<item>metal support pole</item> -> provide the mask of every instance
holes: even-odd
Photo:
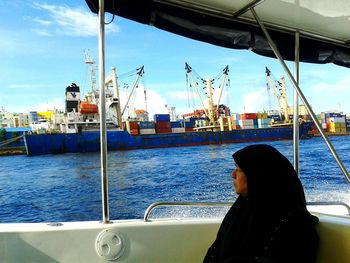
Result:
[[[294,88],[293,93],[293,103],[294,107],[293,124],[293,152],[294,150],[293,160],[294,168],[298,176],[299,176],[299,99],[297,91]],[[296,30],[295,37],[295,52],[294,73],[294,77],[296,81],[296,82],[299,86],[299,48],[300,32]]]
[[[265,27],[261,22],[253,7],[251,11],[256,20],[263,32],[271,48],[275,54],[288,77],[297,93],[300,98],[306,107],[313,121],[327,145],[332,154],[344,175],[350,184],[350,177],[345,167],[339,157],[336,151],[320,125],[316,116],[301,90],[284,61],[282,57],[272,39],[267,31]]]
[[[99,0],[99,11],[98,15],[99,19],[99,74],[99,89],[100,103],[99,107],[100,113],[100,139],[101,161],[101,183],[102,201],[103,223],[109,223],[109,211],[108,188],[107,158],[106,122],[105,83],[105,53],[104,55],[105,47],[105,42],[104,5],[104,0]]]

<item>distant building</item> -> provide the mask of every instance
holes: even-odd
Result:
[[[0,113],[0,128],[11,128],[24,127],[28,127],[30,123],[29,116],[28,114],[20,113],[11,113],[4,110],[1,110]]]

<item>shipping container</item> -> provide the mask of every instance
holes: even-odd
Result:
[[[170,124],[171,128],[179,128],[183,127],[183,123],[180,121],[171,121]]]
[[[197,120],[195,122],[195,127],[204,127],[209,125],[209,121],[201,119]]]
[[[332,112],[334,113],[325,113],[325,117],[328,118],[336,117],[340,117],[343,115],[340,113],[336,113]]]
[[[139,134],[139,130],[137,129],[130,129],[129,133],[132,135],[138,135]]]
[[[185,121],[183,124],[185,128],[193,128],[195,126],[195,122],[193,121],[194,122],[190,121]]]
[[[186,130],[184,129],[186,128],[180,127],[176,128],[172,128],[172,133],[185,133]]]
[[[233,119],[235,120],[239,120],[240,118],[240,114],[235,113],[233,114],[232,115]]]
[[[144,122],[139,122],[139,127],[140,131],[142,129],[154,129],[155,127],[155,123],[150,121],[142,121]]]
[[[267,118],[263,119],[257,119],[258,126],[259,125],[269,125],[270,124],[272,119],[270,118]]]
[[[346,127],[341,127],[343,128],[330,128],[328,131],[331,133],[345,133],[346,131]]]
[[[156,122],[160,122],[160,121],[164,122],[165,121],[170,122],[170,115],[168,114],[155,114],[154,117],[154,121]]]
[[[257,118],[257,114],[255,113],[244,113],[240,115],[240,119],[242,120],[255,119]]]
[[[241,119],[243,120],[239,120],[239,125],[242,126],[254,126],[254,120],[252,119]]]
[[[139,131],[138,130],[138,122],[136,121],[127,121],[125,122],[126,130],[131,134],[132,129],[135,134],[135,130]]]
[[[258,124],[258,128],[268,128],[271,126],[268,124]]]
[[[266,119],[267,117],[267,113],[263,112],[263,113],[258,112],[256,117],[258,118],[256,119]]]
[[[252,125],[245,125],[240,127],[242,128],[240,129],[252,129],[257,128]]]
[[[282,121],[281,116],[279,115],[270,115],[267,117],[272,119],[270,120],[274,120],[276,122]]]
[[[330,117],[326,119],[326,122],[333,123],[345,123],[345,117]]]
[[[332,129],[342,128],[346,128],[346,127],[345,123],[330,123],[329,128]]]
[[[158,129],[171,129],[170,122],[171,121],[159,121],[155,123],[155,128]]]
[[[148,134],[155,134],[156,132],[157,131],[153,128],[154,129],[140,129],[140,133],[141,135]]]

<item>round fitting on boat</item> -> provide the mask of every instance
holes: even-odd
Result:
[[[98,236],[95,244],[96,250],[99,256],[106,260],[111,261],[117,260],[117,259],[121,257],[124,251],[124,243],[123,239],[120,234],[107,229],[107,230],[102,231]]]

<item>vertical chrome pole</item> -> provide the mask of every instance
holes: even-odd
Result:
[[[327,145],[332,154],[341,170],[349,183],[350,183],[350,176],[338,155],[332,144],[326,135],[318,121],[318,120],[310,105],[306,99],[299,86],[296,82],[289,69],[283,59],[276,46],[265,27],[261,22],[253,7],[251,11],[256,20],[263,32],[270,46],[288,77],[292,84],[295,90],[297,91],[298,95],[306,107],[313,121],[317,128]]]
[[[99,107],[100,113],[100,139],[101,161],[101,183],[102,201],[103,223],[109,223],[109,211],[108,188],[107,158],[106,130],[106,122],[105,83],[105,53],[104,55],[105,47],[105,28],[104,19],[105,15],[104,10],[104,0],[99,0],[99,95],[100,103]]]
[[[297,175],[299,175],[299,99],[297,91],[294,88],[293,91],[294,96],[293,103],[294,107],[293,124],[293,147],[294,153],[293,158],[294,158],[293,162],[295,171],[296,171]],[[296,30],[295,37],[295,52],[294,73],[294,77],[296,81],[296,82],[299,86],[299,56],[300,52],[299,48],[300,32]]]

